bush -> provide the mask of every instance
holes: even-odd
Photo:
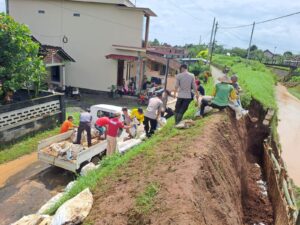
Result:
[[[28,91],[33,88],[35,92],[35,96],[37,96],[42,82],[46,73],[45,67],[42,59],[38,56],[39,50],[39,45],[32,40],[30,31],[27,26],[20,24],[13,20],[13,18],[0,12],[0,44],[1,48],[0,55],[0,82],[2,85],[2,94],[24,88],[26,88]]]

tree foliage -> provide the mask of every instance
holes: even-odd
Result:
[[[44,65],[42,59],[38,55],[39,49],[39,45],[32,40],[30,31],[28,27],[15,21],[9,16],[2,13],[0,15],[0,44],[1,48],[0,53],[0,80],[2,84],[4,92],[13,91],[23,88],[27,88],[27,90],[34,89],[35,91],[35,97],[38,94],[42,80],[43,80],[46,74]]]

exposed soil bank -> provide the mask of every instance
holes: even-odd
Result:
[[[178,135],[144,153],[116,172],[114,177],[101,182],[94,193],[95,199],[94,206],[85,224],[93,224],[106,225],[110,224],[121,225],[165,224],[232,225],[251,225],[262,222],[266,225],[273,225],[273,211],[268,196],[264,194],[257,184],[263,177],[260,167],[257,163],[261,163],[263,148],[262,142],[268,133],[264,128],[250,124],[243,120],[239,121],[231,120],[231,116],[223,114],[215,114],[208,119],[202,129],[198,126],[182,132]],[[159,190],[156,196],[152,199],[150,210],[146,211],[141,210],[136,202],[137,197],[141,195],[149,185],[154,183],[159,185]]]

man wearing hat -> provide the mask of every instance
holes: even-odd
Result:
[[[85,130],[87,133],[87,137],[88,147],[92,146],[91,145],[91,127],[92,115],[90,114],[90,110],[89,108],[85,110],[87,111],[81,113],[80,116],[80,121],[77,134],[77,139],[75,143],[76,144],[81,144],[81,140],[82,132]]]
[[[216,84],[213,94],[214,97],[213,98],[211,102],[208,101],[204,99],[202,99],[201,103],[200,114],[201,118],[204,114],[204,111],[206,106],[210,106],[217,109],[222,110],[226,108],[228,106],[229,102],[229,98],[233,100],[237,99],[237,96],[235,91],[232,85],[231,86],[231,81],[226,75],[224,76],[219,78],[220,83]]]
[[[144,129],[147,137],[151,137],[154,133],[157,127],[157,121],[161,113],[161,110],[163,106],[162,97],[162,93],[164,92],[157,92],[155,97],[151,98],[149,101],[149,103],[145,113],[144,124]]]

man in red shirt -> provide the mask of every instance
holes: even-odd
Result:
[[[109,120],[107,127],[107,156],[109,156],[115,153],[117,145],[117,140],[118,132],[120,128],[124,128],[126,129],[131,127],[129,126],[124,126],[124,125],[120,120],[121,114],[119,113],[115,113],[112,119]]]
[[[95,123],[95,127],[96,129],[99,133],[99,137],[101,140],[101,136],[104,135],[105,135],[104,139],[106,139],[106,125],[108,125],[110,119],[107,117],[101,117],[97,119]]]

